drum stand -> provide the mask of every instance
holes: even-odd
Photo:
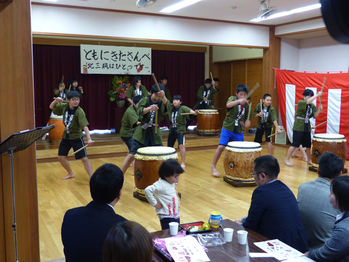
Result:
[[[235,179],[232,177],[228,175],[225,175],[223,178],[225,182],[226,182],[234,186],[235,187],[242,187],[255,186],[257,185],[255,181],[256,180],[241,180]]]
[[[317,172],[318,170],[318,166],[315,166],[313,163],[313,165],[309,167],[309,171]],[[344,174],[348,173],[348,171],[345,167],[344,169],[343,167],[342,174]]]
[[[11,182],[12,200],[12,210],[13,222],[12,226],[14,235],[15,257],[15,261],[17,262],[18,260],[17,234],[16,228],[15,205],[14,181],[13,155],[15,152],[23,150],[30,146],[34,142],[39,139],[50,130],[54,128],[54,125],[50,125],[52,126],[40,127],[33,130],[21,132],[22,133],[13,134],[1,143],[0,144],[0,156],[4,156],[8,154],[10,157]]]

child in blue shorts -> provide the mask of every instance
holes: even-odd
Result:
[[[228,100],[226,106],[228,111],[225,119],[223,123],[220,140],[216,152],[215,152],[211,169],[212,175],[219,178],[220,174],[216,169],[216,165],[220,157],[226,146],[231,140],[236,141],[244,141],[244,136],[242,130],[242,123],[247,129],[250,125],[251,116],[252,115],[248,116],[249,108],[246,98],[250,89],[244,84],[239,84],[237,87],[236,96],[231,96]]]

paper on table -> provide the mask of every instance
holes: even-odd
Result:
[[[298,257],[285,260],[282,262],[315,262],[315,261],[305,256],[300,256],[302,257]]]
[[[273,255],[276,259],[280,260],[284,260],[298,257],[303,256],[303,253],[302,253],[295,249],[289,246],[281,241],[277,239],[272,239],[274,240],[270,240],[261,242],[255,242],[254,244],[266,252]]]
[[[274,257],[274,256],[273,254],[265,253],[250,252],[249,255],[249,256],[253,258],[256,257]]]
[[[175,262],[185,262],[189,260],[190,261],[189,259],[198,258],[204,261],[210,261],[210,260],[205,252],[203,248],[194,237],[190,236],[185,236],[187,237],[180,237],[165,238],[165,244],[167,249],[171,255]]]

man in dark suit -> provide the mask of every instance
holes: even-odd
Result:
[[[74,208],[67,211],[64,217],[61,232],[66,262],[75,262],[79,261],[88,262],[102,262],[102,254],[104,242],[108,232],[113,226],[127,220],[121,216],[116,214],[114,210],[114,205],[120,200],[124,179],[123,174],[119,167],[113,164],[104,164],[95,171],[90,180],[90,188],[91,196],[93,200],[85,207]]]
[[[280,169],[277,159],[269,155],[265,155],[255,159],[252,176],[253,176],[258,186],[253,193],[248,216],[240,220],[234,221],[270,239],[278,239],[303,253],[308,251],[306,232],[303,226],[296,198],[290,189],[283,183],[277,179]]]

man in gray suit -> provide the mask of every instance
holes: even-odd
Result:
[[[318,164],[319,164],[318,171],[319,176],[315,181],[311,181],[304,183],[299,186],[297,199],[302,221],[307,233],[309,250],[321,247],[331,235],[336,220],[336,216],[341,212],[333,208],[329,200],[329,196],[331,189],[331,181],[336,177],[340,175],[344,167],[343,160],[331,152],[327,152],[319,157]]]

